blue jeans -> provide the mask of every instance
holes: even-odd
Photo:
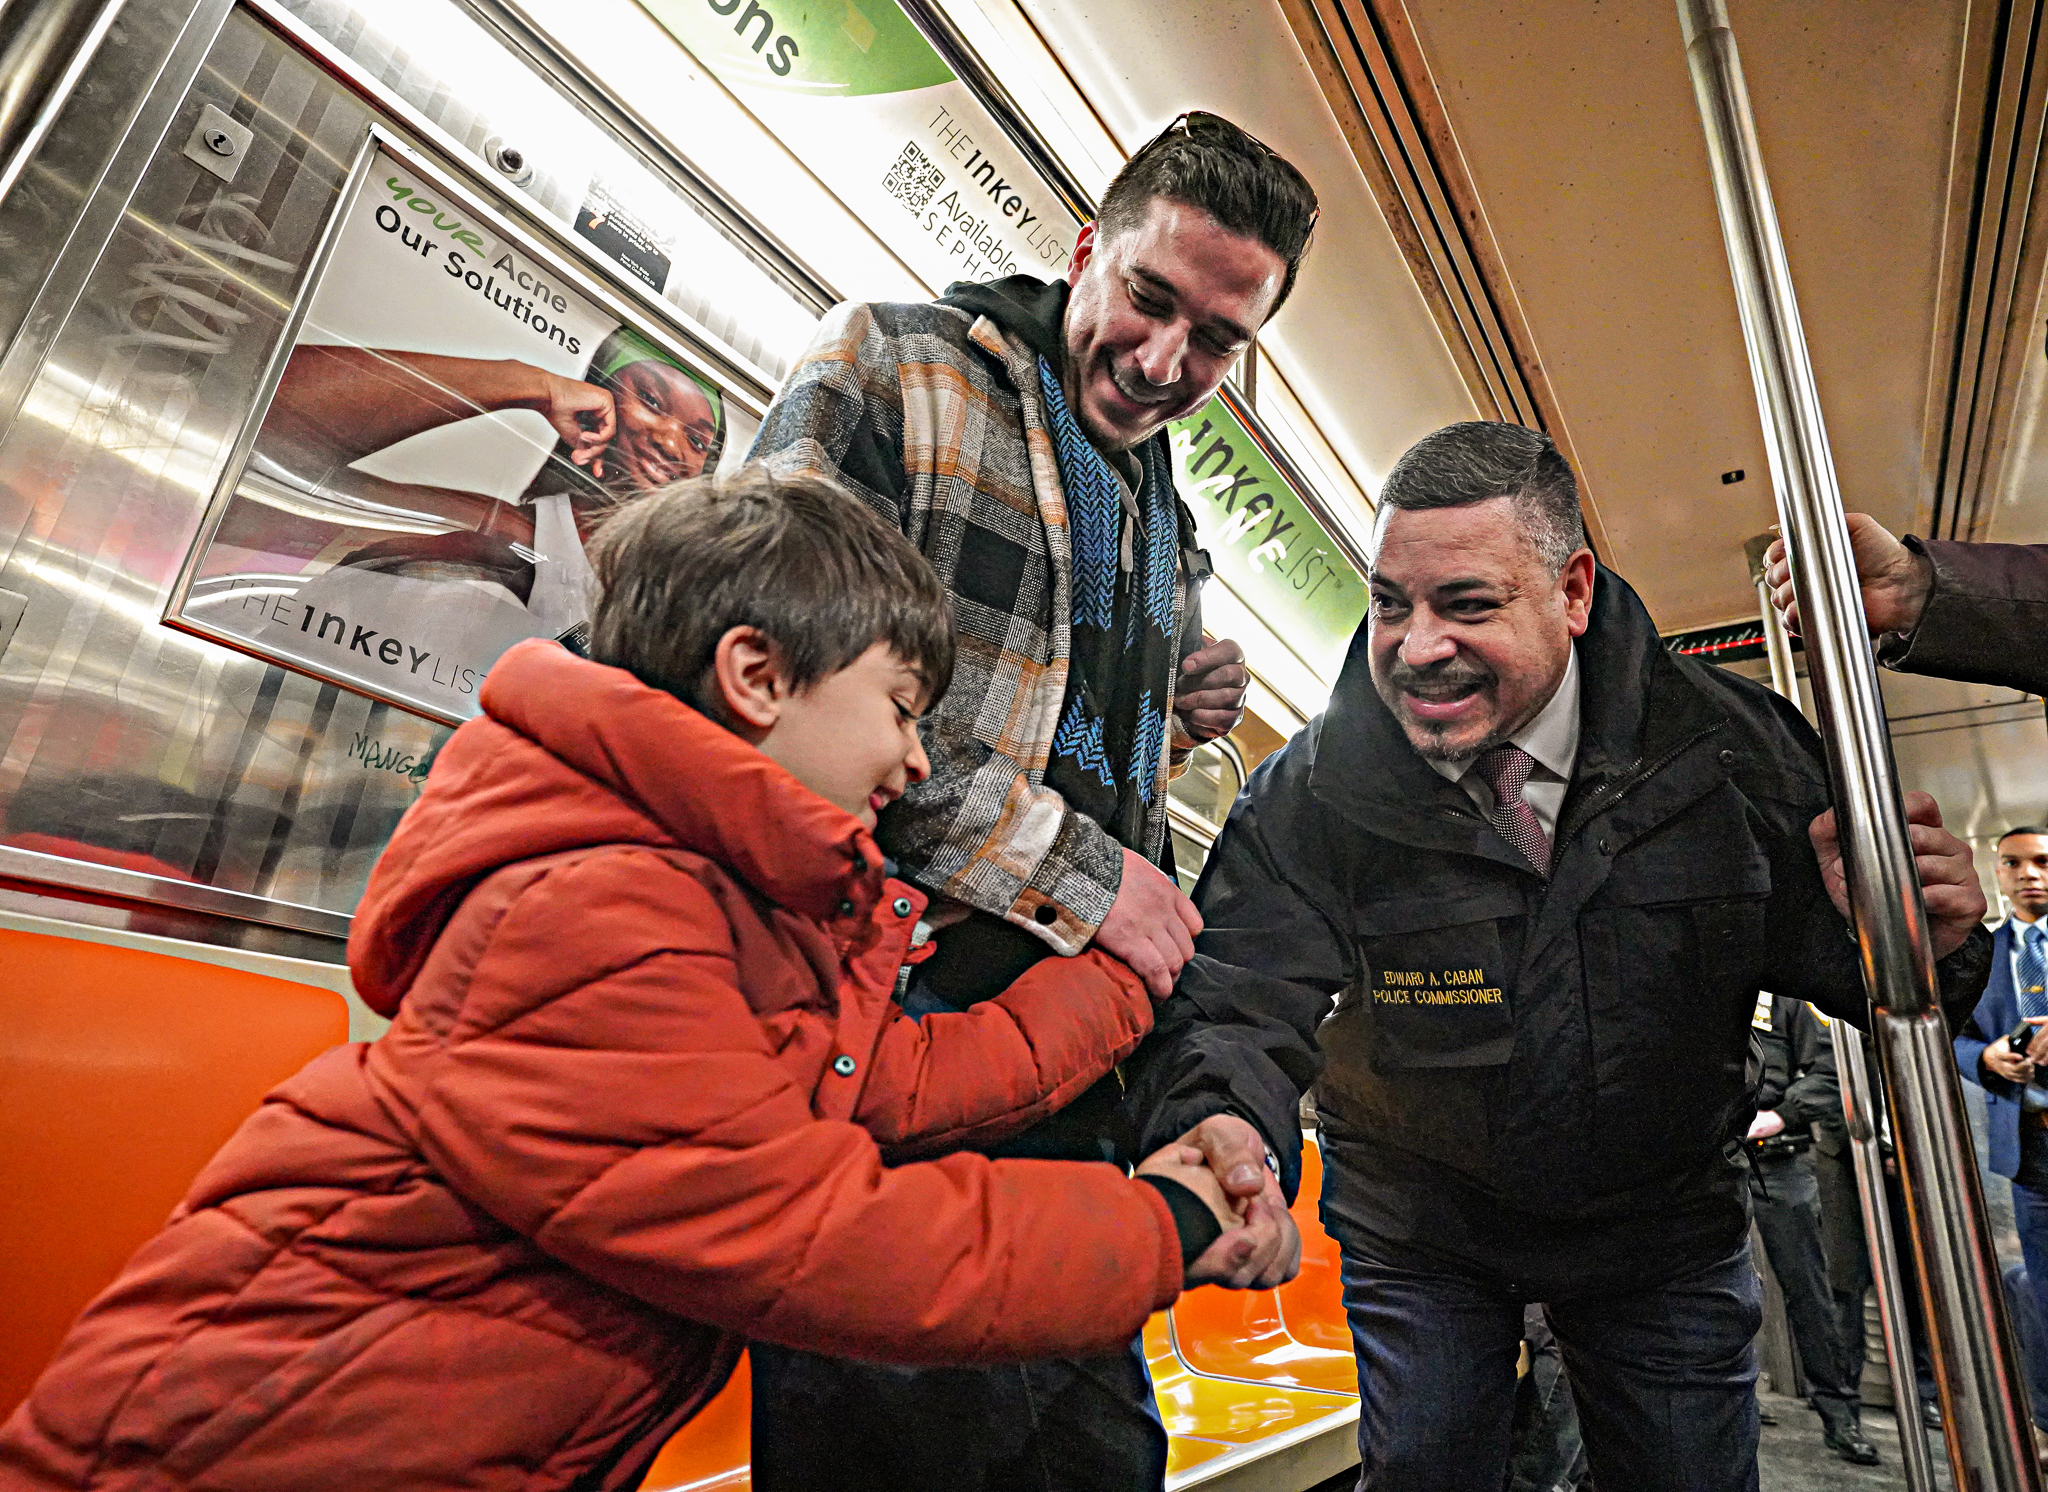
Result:
[[[1572,1387],[1595,1485],[1635,1492],[1757,1492],[1756,1334],[1761,1322],[1761,1290],[1746,1240],[1730,1256],[1667,1282],[1629,1293],[1544,1302]],[[1506,1284],[1458,1274],[1397,1268],[1373,1257],[1365,1239],[1334,1217],[1325,1218],[1341,1249],[1344,1298],[1359,1364],[1361,1492],[1472,1492],[1505,1484],[1525,1300]]]

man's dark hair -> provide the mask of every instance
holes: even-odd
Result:
[[[1109,185],[1097,217],[1097,235],[1105,240],[1142,225],[1153,199],[1162,198],[1204,211],[1230,232],[1257,239],[1285,261],[1285,274],[1269,318],[1290,296],[1319,212],[1316,195],[1302,174],[1284,158],[1229,121],[1209,112],[1193,111],[1179,117],[1135,153]]]
[[[1419,440],[1400,457],[1382,486],[1379,506],[1410,511],[1458,507],[1505,496],[1513,499],[1528,537],[1554,576],[1560,574],[1573,552],[1588,547],[1575,479],[1569,466],[1546,434],[1519,425],[1485,420],[1451,424]]]
[[[2048,837],[2048,828],[2040,825],[2019,825],[2007,829],[1997,837],[1995,847],[2003,844],[2005,840],[2016,836],[2027,835]]]
[[[728,477],[706,476],[675,483],[624,504],[601,527],[588,549],[599,583],[587,652],[594,661],[622,668],[723,722],[727,713],[705,683],[719,639],[734,626],[756,627],[773,643],[788,682],[799,691],[850,665],[879,641],[918,673],[933,704],[949,685],[954,662],[952,621],[946,592],[930,566],[901,533],[841,487],[817,475],[777,475],[759,462]]]

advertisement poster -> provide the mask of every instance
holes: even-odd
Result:
[[[1216,577],[1328,684],[1337,678],[1354,631],[1364,616],[1368,595],[1359,573],[1304,503],[1260,451],[1259,445],[1220,398],[1214,398],[1199,412],[1170,426],[1177,486],[1195,516],[1198,540],[1211,557]]]
[[[643,7],[740,100],[919,276],[936,289],[956,281],[986,282],[1019,272],[1050,278],[1064,272],[1080,224],[1026,162],[968,86],[959,81],[893,0],[832,0],[825,4],[761,3],[757,0],[640,0]]]
[[[495,659],[522,638],[572,636],[587,625],[591,573],[583,543],[611,507],[641,492],[715,468],[726,428],[719,390],[665,348],[576,291],[541,258],[492,230],[472,206],[378,148],[345,214],[243,471],[191,562],[175,623],[300,670],[452,723],[478,713],[477,686]]]

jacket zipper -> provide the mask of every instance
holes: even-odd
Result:
[[[1667,766],[1687,750],[1724,727],[1726,721],[1717,721],[1676,744],[1646,766],[1632,765],[1622,780],[1598,791],[1582,805],[1581,809],[1556,837],[1554,850],[1563,846],[1596,816]]]
[[[1596,816],[1667,766],[1679,756],[1702,740],[1722,729],[1726,722],[1722,721],[1708,726],[1673,746],[1645,766],[1640,763],[1631,764],[1621,781],[1598,790],[1581,805],[1579,810],[1554,838],[1553,856]],[[1480,823],[1491,823],[1484,815],[1459,807],[1446,806],[1438,811],[1443,817]]]

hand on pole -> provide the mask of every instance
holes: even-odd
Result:
[[[1969,846],[1943,828],[1940,810],[1932,796],[1918,791],[1905,793],[1903,802],[1927,915],[1933,954],[1938,959],[1956,950],[1982,921],[1987,905]],[[1830,899],[1846,919],[1850,914],[1845,871],[1833,808],[1813,820],[1809,830]]]
[[[1911,550],[1867,514],[1850,512],[1846,517],[1870,632],[1873,638],[1887,632],[1910,632],[1917,626],[1933,588],[1932,562]],[[1764,555],[1764,579],[1788,632],[1800,635],[1800,616],[1784,539],[1775,539]]]

